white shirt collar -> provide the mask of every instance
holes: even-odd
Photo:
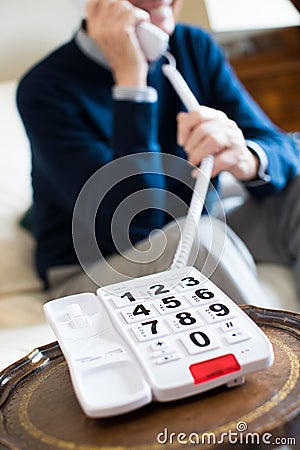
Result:
[[[89,36],[83,28],[81,27],[77,32],[75,36],[75,42],[79,48],[86,56],[102,66],[109,70],[110,69],[109,65],[104,56],[99,49],[96,44]]]

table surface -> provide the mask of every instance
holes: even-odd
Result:
[[[238,439],[233,448],[259,448],[252,444],[260,442],[260,448],[275,448],[269,443],[285,439],[292,439],[291,443],[299,442],[294,448],[299,448],[300,438],[300,315],[292,312],[272,310],[249,306],[243,306],[244,311],[251,316],[270,338],[274,349],[275,361],[271,368],[247,376],[245,384],[231,389],[224,387],[183,400],[165,403],[153,403],[131,413],[108,419],[89,419],[82,412],[74,395],[66,362],[57,343],[55,342],[35,350],[28,356],[10,366],[0,373],[0,449],[29,450],[71,449],[86,450],[145,450],[165,448],[177,449],[197,443],[204,449],[214,448],[216,443],[222,443],[222,449],[232,448],[232,440]],[[203,433],[211,433],[210,437]],[[266,442],[262,442],[263,435]]]

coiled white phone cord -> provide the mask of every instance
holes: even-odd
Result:
[[[172,263],[171,268],[181,268],[187,266],[193,243],[198,229],[198,225],[202,212],[209,185],[214,162],[214,157],[211,154],[202,160],[198,173],[194,188],[194,190],[180,240]],[[161,67],[164,74],[169,80],[188,111],[198,110],[199,106],[199,103],[189,88],[183,77],[176,68],[176,61],[173,55],[166,51],[165,55],[169,61],[169,64],[165,64]]]

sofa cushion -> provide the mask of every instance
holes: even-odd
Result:
[[[33,261],[34,247],[34,241],[31,235],[19,225],[20,218],[31,203],[30,158],[29,143],[20,118],[17,111],[15,101],[16,81],[0,82],[0,115],[3,126],[1,130],[0,141],[0,157],[1,161],[0,170],[0,311],[6,315],[0,314],[0,326],[7,326],[10,322],[8,315],[9,304],[13,304],[13,296],[19,303],[21,309],[14,309],[14,315],[18,314],[19,318],[18,323],[27,317],[25,323],[34,323],[41,320],[41,313],[35,319],[36,313],[30,318],[26,311],[30,308],[28,304],[31,295],[42,297],[42,283],[35,273]],[[27,298],[24,302],[24,315],[22,311],[22,303],[21,299],[23,295]],[[16,317],[12,318],[12,323],[16,323]],[[33,310],[37,311],[36,305],[35,303]]]

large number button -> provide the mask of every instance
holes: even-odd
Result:
[[[180,332],[189,328],[198,327],[204,324],[203,323],[203,322],[198,315],[196,315],[193,311],[191,312],[187,311],[183,311],[176,314],[173,314],[167,317],[166,320],[167,323],[174,332]]]
[[[152,320],[145,320],[145,321],[131,327],[131,329],[139,341],[145,341],[168,335],[169,334],[170,334],[168,330],[161,320],[154,319]]]
[[[125,307],[129,305],[134,305],[135,303],[139,303],[145,300],[143,299],[145,298],[138,297],[135,293],[134,295],[130,292],[125,293],[125,294],[118,296],[120,295],[111,295],[111,299],[116,308],[121,308]]]
[[[123,316],[127,323],[138,322],[145,319],[145,320],[154,316],[155,316],[155,312],[147,303],[141,304],[133,304],[132,306],[124,308],[121,311],[121,315]]]
[[[188,353],[192,355],[208,351],[218,348],[220,345],[216,339],[212,335],[204,329],[203,330],[199,330],[184,334],[184,335],[179,338],[188,352]]]
[[[154,283],[147,287],[145,291],[145,295],[148,297],[155,298],[159,298],[162,296],[167,296],[172,295],[171,290],[173,286],[170,282],[162,284],[158,282],[159,283]]]
[[[210,323],[214,323],[228,319],[234,317],[234,315],[230,308],[228,304],[222,300],[222,301],[219,302],[217,301],[206,306],[200,307],[198,310],[202,317],[204,317],[207,322]]]
[[[187,291],[193,289],[194,289],[201,284],[201,280],[198,279],[198,277],[188,276],[188,275],[184,277],[177,283],[176,290],[180,292]]]
[[[173,296],[172,295],[153,301],[152,303],[159,312],[161,314],[169,314],[173,312],[175,310],[180,310],[184,309],[189,308],[189,306],[187,302],[183,300],[180,296]]]
[[[210,303],[215,296],[213,292],[206,287],[201,286],[203,287],[196,289],[196,290],[185,293],[186,300],[187,299],[193,306],[196,305],[196,306],[204,304],[208,302],[209,301]]]

